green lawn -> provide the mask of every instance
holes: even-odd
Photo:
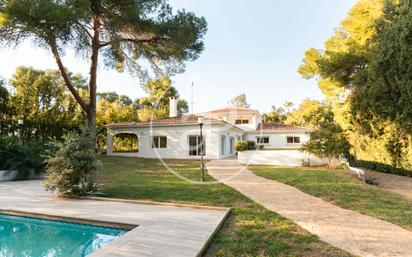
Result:
[[[329,170],[321,168],[286,167],[266,166],[250,166],[249,168],[256,174],[263,177],[281,182],[295,187],[306,193],[316,196],[342,207],[348,209],[379,218],[404,227],[408,229],[412,229],[412,201],[406,199],[396,194],[362,183],[348,171],[338,170]]]
[[[310,234],[293,223],[268,210],[253,202],[236,191],[222,184],[202,185],[189,183],[168,172],[164,166],[158,160],[134,158],[108,157],[103,156],[99,158],[102,163],[102,167],[98,177],[103,186],[107,197],[150,200],[168,202],[189,203],[194,204],[233,207],[233,211],[220,232],[216,235],[204,256],[211,257],[258,257],[269,256],[351,256],[346,253],[318,240],[316,236]],[[191,179],[199,179],[199,161],[168,160],[167,164],[181,175]],[[211,177],[207,176],[207,181],[214,181]]]

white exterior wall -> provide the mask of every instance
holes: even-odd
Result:
[[[112,156],[125,156],[132,157],[155,158],[172,158],[197,159],[201,156],[190,156],[189,153],[189,143],[188,145],[189,136],[199,136],[200,132],[199,125],[194,125],[171,126],[163,127],[159,127],[123,128],[107,129],[107,155]],[[242,132],[231,127],[215,124],[217,125],[207,125],[203,126],[203,134],[206,144],[206,154],[204,158],[210,159],[223,158],[236,154],[229,154],[229,137],[232,136],[242,135]],[[129,133],[138,135],[139,148],[139,152],[134,153],[112,152],[112,141],[114,134]],[[167,148],[152,148],[152,136],[167,136]],[[220,143],[220,135],[226,135],[226,151],[224,155],[221,154]]]
[[[263,132],[261,133],[257,132],[255,133],[249,133],[245,135],[245,140],[249,141],[253,141],[256,142],[256,138],[259,137],[269,137],[269,144],[263,144],[265,149],[297,149],[301,148],[303,144],[307,142],[310,138],[310,137],[309,133],[299,132]],[[300,144],[288,144],[287,141],[287,136],[300,137]]]
[[[240,163],[252,165],[264,165],[287,166],[302,166],[302,160],[309,161],[312,166],[321,166],[325,164],[322,160],[315,156],[308,153],[297,150],[264,150],[260,151],[259,150],[255,151],[244,151],[238,153],[238,159]]]

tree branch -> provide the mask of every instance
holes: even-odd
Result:
[[[157,37],[154,37],[146,39],[141,39],[125,38],[113,40],[108,42],[104,42],[100,43],[100,47],[104,47],[112,44],[116,42],[125,42],[140,43],[149,42],[153,42],[157,43],[161,41],[161,38]]]
[[[90,110],[88,106],[80,96],[78,92],[73,85],[66,70],[64,66],[57,48],[56,43],[53,42],[49,43],[49,44],[51,48],[52,52],[60,71],[63,78],[67,87],[74,97],[81,107],[86,113]]]

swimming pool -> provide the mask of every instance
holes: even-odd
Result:
[[[124,234],[127,230],[123,229],[90,225],[68,222],[19,216],[3,214],[0,214],[0,257],[83,257],[88,255]]]

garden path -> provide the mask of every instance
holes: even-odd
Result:
[[[357,256],[374,257],[385,257],[412,256],[412,232],[385,221],[341,208],[316,197],[306,194],[295,188],[276,181],[270,180],[257,176],[236,160],[231,159],[215,160],[206,164],[209,174],[218,180],[232,187],[263,206],[291,220],[329,244],[347,251]]]

